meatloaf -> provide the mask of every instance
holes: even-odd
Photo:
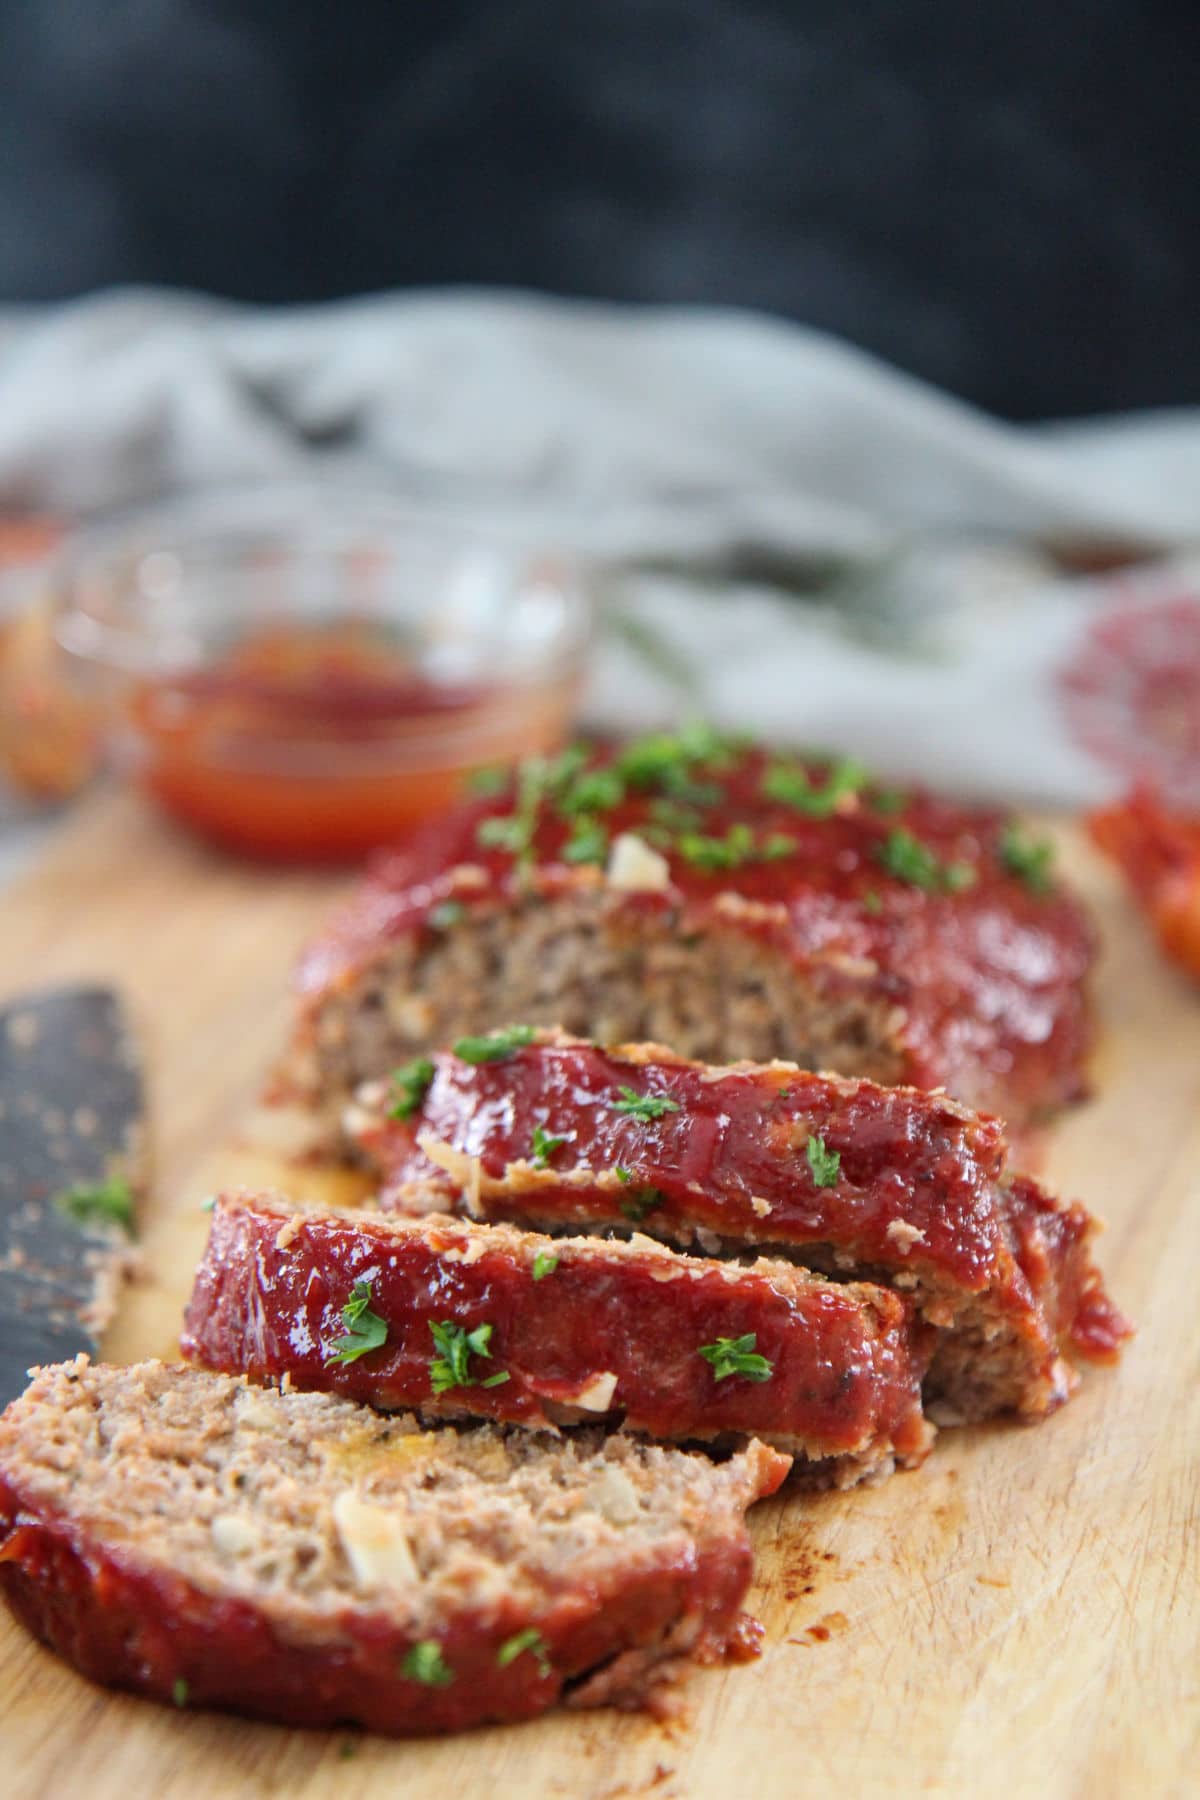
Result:
[[[1096,1224],[1081,1205],[1064,1203],[1008,1168],[1001,1125],[940,1094],[803,1072],[792,1064],[706,1066],[652,1044],[607,1049],[554,1032],[525,1030],[462,1043],[364,1089],[348,1112],[348,1127],[384,1174],[383,1204],[412,1212],[441,1207],[558,1230],[629,1229],[717,1254],[770,1250],[836,1275],[882,1281],[909,1294],[938,1335],[925,1391],[965,1419],[1010,1410],[1036,1417],[1062,1402],[1075,1382],[1072,1358],[1109,1359],[1130,1329],[1108,1299],[1089,1250]]]
[[[567,1029],[608,1043],[651,1038],[705,1060],[781,1058],[883,1082],[939,1087],[1022,1128],[1081,1095],[1090,1033],[1085,988],[1094,939],[1080,904],[1054,879],[1048,846],[1029,837],[1008,815],[882,788],[855,764],[777,757],[696,731],[527,763],[375,865],[363,889],[300,963],[297,1027],[274,1092],[308,1106],[327,1123],[358,1084],[454,1038],[518,1019]]]
[[[245,1194],[219,1198],[185,1322],[183,1354],[212,1368],[334,1391],[385,1409],[413,1407],[428,1417],[483,1416],[531,1427],[604,1420],[661,1439],[721,1441],[751,1433],[794,1455],[809,1485],[846,1485],[922,1459],[933,1436],[921,1413],[920,1385],[935,1334],[913,1320],[911,1303],[876,1286],[830,1283],[784,1261],[762,1259],[743,1267],[680,1254],[650,1239],[554,1238],[442,1217],[414,1220],[348,1211],[298,1211],[279,1197]]]
[[[434,1732],[537,1715],[558,1700],[631,1702],[677,1658],[713,1659],[750,1642],[739,1609],[752,1571],[744,1509],[783,1480],[788,1459],[756,1442],[726,1461],[597,1434],[564,1438],[494,1429],[424,1431],[411,1416],[383,1416],[332,1395],[253,1388],[241,1380],[153,1362],[121,1369],[78,1361],[42,1369],[0,1420],[0,1585],[12,1610],[39,1637],[93,1679],[183,1706],[213,1706],[305,1726],[354,1722],[394,1735]]]

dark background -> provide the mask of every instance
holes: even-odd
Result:
[[[832,330],[998,413],[1020,418],[1200,400],[1197,72],[1200,11],[1186,0],[879,4],[869,0],[110,0],[0,0],[0,299],[61,299],[111,282],[170,282],[259,302],[306,301],[412,283],[511,284],[630,300],[724,302],[756,306]]]

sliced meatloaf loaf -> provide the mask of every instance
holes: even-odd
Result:
[[[537,1715],[559,1699],[630,1699],[673,1657],[715,1658],[740,1641],[739,1609],[752,1570],[744,1509],[783,1480],[788,1459],[756,1442],[719,1466],[702,1456],[595,1434],[564,1439],[486,1428],[425,1432],[410,1416],[383,1416],[332,1395],[256,1389],[239,1380],[153,1362],[122,1369],[81,1360],[36,1371],[30,1388],[0,1418],[0,1585],[11,1608],[30,1629],[91,1678],[185,1706],[214,1706],[306,1726],[355,1721],[380,1732],[418,1734]]]
[[[1002,1128],[944,1095],[802,1072],[790,1064],[706,1066],[652,1044],[606,1049],[553,1032],[511,1031],[442,1052],[363,1090],[348,1114],[349,1129],[384,1174],[383,1203],[413,1212],[441,1206],[553,1230],[629,1229],[722,1255],[752,1249],[791,1256],[830,1273],[883,1281],[912,1295],[925,1319],[940,1330],[926,1389],[970,1419],[1009,1409],[1035,1417],[1061,1402],[1075,1381],[1070,1358],[1110,1359],[1129,1328],[1107,1299],[1089,1250],[1096,1224],[1082,1206],[1060,1202],[1027,1178],[1008,1174]]]
[[[680,1254],[650,1239],[554,1238],[442,1217],[413,1220],[354,1211],[303,1211],[271,1196],[244,1194],[219,1199],[186,1318],[183,1354],[212,1368],[335,1391],[382,1408],[417,1407],[425,1416],[482,1416],[532,1427],[604,1419],[665,1440],[720,1440],[752,1433],[797,1457],[797,1471],[812,1485],[845,1485],[924,1458],[933,1434],[921,1415],[920,1386],[935,1334],[914,1321],[911,1303],[877,1286],[829,1283],[785,1261],[760,1259],[745,1267]]]
[[[1022,1127],[1082,1093],[1089,1031],[1085,981],[1094,946],[1082,908],[1052,877],[1047,846],[1033,841],[1006,815],[883,790],[855,766],[780,759],[696,732],[528,764],[376,865],[361,893],[301,962],[297,1030],[275,1090],[318,1109],[342,1103],[359,1083],[457,1037],[515,1019],[563,1027],[608,1043],[651,1038],[706,1060],[782,1058],[884,1082],[941,1087]]]

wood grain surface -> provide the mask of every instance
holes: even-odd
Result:
[[[1106,942],[1096,994],[1105,1032],[1096,1063],[1097,1097],[1062,1125],[1049,1149],[1049,1176],[1109,1220],[1099,1251],[1115,1294],[1141,1327],[1119,1370],[1090,1375],[1070,1405],[1044,1425],[945,1432],[927,1467],[869,1491],[767,1502],[752,1518],[760,1565],[753,1604],[767,1628],[767,1650],[758,1664],[694,1677],[681,1718],[670,1726],[618,1715],[566,1716],[443,1742],[396,1743],[348,1732],[299,1732],[165,1709],[93,1688],[0,1617],[0,1793],[10,1796],[166,1797],[419,1795],[439,1800],[494,1796],[743,1800],[808,1794],[1171,1795],[1200,1789],[1200,996],[1160,964],[1107,871],[1068,827],[1059,833],[1067,866],[1093,902]],[[0,900],[0,999],[52,980],[83,976],[118,981],[137,1012],[150,1062],[156,1180],[143,1232],[145,1275],[129,1292],[108,1346],[114,1357],[172,1353],[183,1301],[206,1228],[199,1201],[223,1180],[279,1173],[269,1158],[237,1144],[247,1100],[286,1028],[286,975],[297,945],[340,892],[337,878],[249,869],[215,859],[149,818],[131,797],[100,795],[74,814],[41,864]]]

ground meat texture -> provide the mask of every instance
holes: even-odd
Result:
[[[785,1262],[762,1259],[744,1267],[681,1255],[642,1235],[629,1242],[543,1236],[445,1218],[407,1220],[347,1211],[298,1211],[279,1198],[249,1194],[219,1198],[186,1319],[183,1354],[208,1366],[261,1379],[287,1375],[296,1386],[336,1391],[384,1409],[414,1407],[426,1416],[482,1416],[534,1427],[604,1418],[661,1439],[722,1441],[753,1434],[796,1457],[796,1473],[810,1485],[847,1485],[923,1459],[933,1436],[921,1413],[920,1386],[935,1334],[915,1323],[910,1303],[878,1287],[829,1283]],[[371,1313],[386,1326],[386,1342],[345,1362],[334,1351],[346,1328],[342,1311],[358,1282],[369,1283]],[[482,1351],[464,1356],[458,1384],[437,1392],[446,1366],[430,1327],[436,1324],[464,1333],[490,1329]],[[716,1365],[700,1349],[749,1335],[751,1355],[767,1360],[767,1380]]]
[[[349,1128],[384,1176],[382,1204],[411,1212],[440,1207],[557,1230],[628,1229],[629,1194],[652,1192],[653,1204],[640,1208],[639,1230],[663,1240],[728,1256],[750,1249],[791,1256],[831,1274],[883,1281],[910,1295],[939,1334],[925,1392],[965,1419],[1011,1410],[1036,1417],[1062,1402],[1076,1381],[1072,1358],[1111,1359],[1130,1328],[1108,1300],[1089,1250],[1096,1226],[1082,1205],[1062,1203],[1027,1178],[1009,1174],[1000,1124],[942,1095],[808,1073],[786,1064],[709,1067],[652,1044],[607,1049],[548,1031],[496,1061],[472,1063],[446,1051],[433,1056],[431,1077],[408,1118],[391,1118],[396,1090],[385,1083],[363,1089],[348,1115]],[[562,1143],[541,1160],[532,1151],[538,1130]]]
[[[738,1610],[752,1572],[744,1509],[784,1479],[788,1459],[756,1442],[718,1466],[705,1457],[593,1434],[565,1439],[488,1428],[426,1432],[411,1416],[383,1416],[331,1395],[256,1389],[239,1380],[151,1362],[120,1370],[79,1361],[43,1369],[0,1419],[0,1587],[16,1616],[90,1678],[184,1706],[213,1706],[302,1726],[352,1722],[393,1734],[429,1733],[537,1715],[561,1698],[629,1700],[679,1657],[714,1659],[745,1640]]]
[[[809,1067],[948,1091],[1023,1128],[1081,1095],[1091,1032],[1085,991],[1094,938],[1081,906],[1026,855],[1006,815],[844,784],[826,806],[812,799],[834,775],[793,769],[795,800],[778,799],[778,771],[762,751],[714,752],[710,760],[624,778],[610,751],[595,758],[615,780],[616,801],[589,814],[599,863],[578,863],[578,786],[547,784],[538,806],[524,812],[512,791],[466,806],[422,832],[405,852],[379,859],[362,892],[302,960],[295,1036],[275,1089],[331,1117],[357,1084],[455,1037],[519,1019],[613,1042],[653,1039],[705,1060],[788,1058]],[[495,844],[492,831],[530,828],[524,850]]]

